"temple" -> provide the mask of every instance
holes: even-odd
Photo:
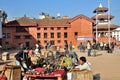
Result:
[[[95,21],[95,24],[93,26],[93,31],[94,37],[97,37],[98,41],[99,42],[103,42],[107,43],[108,41],[108,36],[109,38],[108,33],[109,35],[108,31],[108,27],[110,24],[110,33],[111,41],[113,41],[112,35],[112,31],[117,28],[120,27],[116,25],[111,23],[111,20],[115,17],[111,15],[109,15],[107,14],[108,10],[108,8],[102,6],[101,2],[99,6],[99,7],[94,10],[93,13],[97,14],[91,18]],[[109,20],[110,18],[110,22],[109,24]]]

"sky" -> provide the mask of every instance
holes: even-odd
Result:
[[[80,14],[82,14],[89,17],[90,18],[96,14],[93,13],[93,9],[94,10],[98,7],[101,2],[103,6],[106,7],[108,6],[108,0],[0,0],[0,9],[4,10],[7,13],[8,17],[8,18],[17,17],[23,17],[25,15],[28,17],[32,17],[37,18],[39,17],[39,13],[43,12],[49,14],[53,16],[56,16],[59,12],[61,15],[62,16],[66,16],[66,15],[71,17],[71,18],[76,16]],[[110,11],[111,15],[115,16],[115,18],[111,21],[115,24],[120,25],[120,0],[110,0]]]

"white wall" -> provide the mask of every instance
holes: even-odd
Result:
[[[112,32],[112,37],[113,37],[118,41],[120,41],[120,30],[117,29]]]

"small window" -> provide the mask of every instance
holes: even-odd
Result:
[[[6,38],[6,33],[3,33],[3,38]]]
[[[61,28],[59,27],[57,27],[57,30],[61,30]]]
[[[29,35],[25,35],[25,39],[31,39],[31,36]]]
[[[57,38],[61,38],[61,33],[59,31],[57,34]]]
[[[67,38],[68,36],[67,32],[64,33],[64,38]]]
[[[68,41],[66,40],[64,40],[64,44],[68,43]]]
[[[39,40],[37,40],[37,43],[40,44],[42,42]]]
[[[75,31],[74,36],[78,36],[78,32],[76,32]]]
[[[41,34],[39,33],[37,33],[37,38],[41,38]]]
[[[54,45],[56,43],[54,42],[56,41],[52,40],[50,41],[51,45]]]
[[[7,38],[11,38],[11,34],[9,33],[7,33]]]
[[[49,29],[54,30],[54,28],[52,27]]]
[[[67,30],[67,27],[64,27],[64,30]]]
[[[48,37],[47,33],[44,33],[44,38],[47,38]]]
[[[37,30],[40,30],[42,28],[37,28]]]
[[[51,38],[54,38],[54,33],[51,33]]]
[[[9,42],[7,41],[4,43],[7,45],[9,45]]]
[[[57,43],[61,43],[61,40],[58,40]]]
[[[47,28],[44,28],[44,30],[47,30]]]
[[[15,39],[20,39],[22,37],[20,36],[15,36]]]
[[[22,26],[24,27],[19,27],[21,26],[17,27],[19,26],[16,27],[16,31],[17,33],[21,32],[25,32],[23,33],[29,32],[29,31],[28,27]]]
[[[44,42],[45,43],[47,43],[46,39]]]
[[[19,47],[22,43],[18,43]]]

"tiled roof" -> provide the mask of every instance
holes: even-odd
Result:
[[[65,27],[69,26],[69,20],[71,19],[37,19],[36,21],[39,26],[67,26]]]
[[[30,26],[30,25],[34,26],[38,24],[36,23],[35,19],[31,19],[27,17],[23,17],[9,22],[5,25],[9,26],[12,25],[18,25],[23,26],[25,25],[28,26],[26,25]]]
[[[52,26],[50,27],[56,26],[57,27],[62,26],[66,27],[70,26],[70,23],[75,20],[81,18],[83,18],[93,23],[95,21],[90,18],[83,15],[79,15],[77,16],[73,17],[75,18],[63,19],[31,19],[27,17],[23,17],[9,22],[5,25],[10,26],[45,26],[43,27],[48,26]]]
[[[99,7],[97,8],[92,12],[95,13],[99,11],[103,11],[107,12],[108,10],[108,8],[104,7]]]
[[[90,18],[84,15],[80,14],[81,15],[78,15],[73,18],[72,18],[70,22],[71,22],[79,18],[83,18],[88,20],[89,21],[93,23],[94,21]]]
[[[108,19],[108,14],[101,14],[103,15],[99,15],[97,16],[98,18],[99,19]],[[94,20],[96,20],[96,16],[96,15],[91,18]],[[110,19],[113,19],[115,17],[111,15],[110,14]]]
[[[97,27],[99,29],[107,29],[108,28],[108,24],[98,24]],[[110,24],[110,28],[116,29],[116,28],[120,27],[120,26],[112,24]],[[94,26],[93,29],[96,29],[96,26]]]
[[[20,18],[16,20],[11,21],[6,24],[8,26],[17,26],[15,25],[22,26],[28,26],[32,25],[33,26],[38,26],[36,25],[41,26],[66,26],[66,28],[69,24],[70,19],[32,19],[25,17],[21,17],[23,18]]]

